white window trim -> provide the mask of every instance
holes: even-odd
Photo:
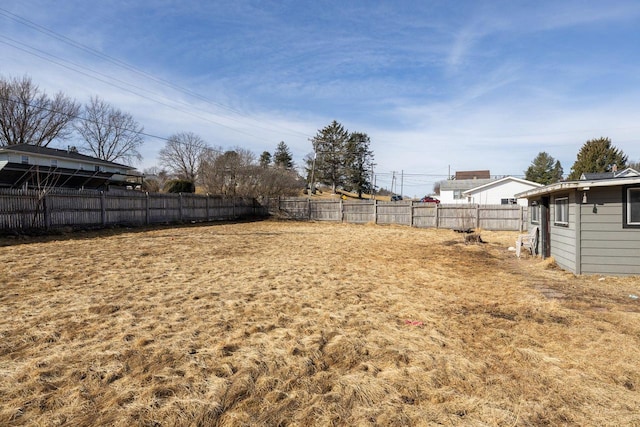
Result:
[[[628,225],[639,226],[640,224],[640,219],[639,217],[637,221],[631,221],[631,192],[636,192],[640,193],[640,188],[638,187],[634,187],[630,188],[627,188],[626,208],[627,212],[626,219],[626,224]]]
[[[569,200],[568,196],[566,197],[559,197],[555,199],[554,204],[555,211],[554,214],[554,225],[569,226]],[[559,206],[566,200],[566,222],[562,218],[558,218],[559,214]]]
[[[538,203],[537,205],[531,206],[531,223],[534,224],[539,224],[540,222],[540,206]]]

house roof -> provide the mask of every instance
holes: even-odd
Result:
[[[448,180],[440,182],[440,190],[442,191],[465,190],[469,190],[476,187],[487,184],[491,182],[496,181],[495,179],[456,179],[452,180]]]
[[[490,170],[477,170],[475,171],[457,171],[455,177],[456,180],[479,179],[490,179]]]
[[[38,146],[30,144],[16,144],[3,147],[0,147],[0,152],[7,151],[28,154],[35,154],[45,156],[91,163],[111,166],[131,170],[135,169],[134,167],[113,162],[103,160],[90,156],[67,150]]]
[[[640,176],[640,172],[639,172],[632,168],[627,168],[619,172],[615,171],[600,173],[583,173],[580,178],[580,180],[591,180],[608,179],[637,176]]]
[[[465,195],[469,195],[483,191],[487,190],[487,189],[501,185],[507,182],[516,182],[521,184],[528,185],[534,188],[538,187],[542,187],[542,184],[537,183],[523,179],[510,176],[509,176],[496,180],[490,182],[470,189],[464,192]]]
[[[612,187],[624,185],[640,185],[640,176],[632,176],[628,177],[609,179],[584,180],[576,181],[570,181],[560,182],[537,188],[516,194],[515,197],[520,198],[528,198],[569,190],[588,190],[592,187]]]

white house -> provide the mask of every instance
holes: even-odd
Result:
[[[472,189],[495,181],[495,179],[485,178],[483,179],[454,179],[440,182],[440,191],[438,198],[442,204],[456,204],[469,203],[468,199],[464,194],[464,192]]]
[[[528,203],[527,198],[516,198],[516,194],[542,187],[542,184],[515,177],[509,176],[479,185],[465,191],[462,194],[468,203],[483,205],[512,204],[516,204],[527,207]]]
[[[25,144],[19,144],[0,147],[0,187],[11,188],[21,188],[36,187],[42,184],[53,187],[97,189],[106,189],[110,186],[136,186],[141,184],[143,176],[135,171],[134,167],[107,161],[81,154],[73,150],[64,150]]]

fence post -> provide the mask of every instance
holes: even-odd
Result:
[[[311,210],[311,200],[309,197],[307,200],[308,218],[310,220],[312,219]]]
[[[210,195],[208,192],[206,195],[206,221],[210,221]]]
[[[102,227],[106,227],[107,222],[106,213],[106,196],[104,191],[100,191],[101,209],[101,219]]]
[[[524,231],[524,222],[525,224],[524,217],[524,207],[522,206],[520,206],[519,225],[519,231]]]
[[[439,215],[440,205],[438,204],[436,204],[435,211],[435,227],[436,229],[439,228]]]
[[[179,193],[178,196],[179,196],[178,201],[179,199],[179,221],[182,222],[183,220],[183,208],[182,197],[182,193]]]
[[[413,227],[414,225],[414,201],[411,201],[410,204],[409,209],[410,207],[410,227]]]
[[[49,230],[51,225],[51,221],[50,212],[51,212],[49,202],[48,204],[48,199],[49,199],[47,194],[46,193],[43,197],[43,204],[44,216],[45,230]]]
[[[145,203],[146,203],[145,208],[145,224],[148,225],[150,224],[150,199],[149,192],[146,192]]]
[[[343,200],[344,199],[340,198],[340,205],[339,203],[340,211],[340,222],[344,222],[344,205]]]
[[[476,223],[475,228],[478,229],[480,228],[480,206],[478,203],[476,206]]]
[[[378,212],[377,214],[378,206],[378,200],[376,199],[373,204],[373,218],[374,224],[377,224],[378,222]]]

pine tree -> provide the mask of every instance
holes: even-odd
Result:
[[[265,168],[269,166],[270,166],[272,160],[272,156],[268,151],[264,151],[261,155],[259,161],[261,167]]]
[[[370,169],[373,158],[373,154],[370,148],[370,139],[368,135],[364,133],[356,133],[351,133],[346,144],[346,182],[350,185],[352,190],[356,190],[360,199],[363,192],[372,193],[372,184],[370,174]]]
[[[316,135],[311,141],[314,148],[315,158],[311,172],[311,181],[318,181],[331,186],[334,193],[337,187],[343,184],[345,179],[345,146],[349,138],[349,134],[340,123],[334,120],[331,124],[318,131]],[[312,187],[315,182],[311,182]]]
[[[559,161],[556,160],[546,152],[540,152],[529,167],[525,172],[525,179],[542,184],[546,185],[560,181],[562,179],[563,169]]]
[[[578,153],[577,158],[571,170],[568,180],[578,180],[583,173],[598,173],[611,172],[615,164],[619,170],[626,168],[628,157],[619,149],[613,146],[609,138],[601,137],[601,138],[589,140],[583,145]]]
[[[280,168],[287,169],[291,169],[294,167],[293,158],[289,148],[283,140],[278,145],[274,153],[273,158],[275,166]]]

